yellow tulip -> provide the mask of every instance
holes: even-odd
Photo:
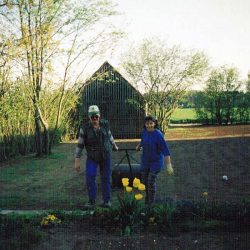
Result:
[[[127,178],[122,178],[122,183],[124,187],[128,186],[129,184],[129,179]]]
[[[208,192],[203,192],[202,196],[203,194],[203,197],[207,197],[208,196]]]
[[[53,215],[49,215],[48,218],[49,219],[51,220],[55,220],[57,218]]]
[[[149,223],[154,223],[155,219],[155,217],[150,217],[149,219]]]
[[[144,184],[140,183],[138,186],[138,190],[143,191],[146,189]]]
[[[133,185],[136,189],[138,187],[140,183],[140,179],[134,178],[133,183]]]
[[[143,197],[143,195],[141,194],[136,194],[135,197],[136,200],[141,200]]]
[[[127,192],[131,192],[132,191],[132,187],[128,186],[126,186],[126,190]]]
[[[48,225],[49,222],[46,220],[44,221],[44,225]]]

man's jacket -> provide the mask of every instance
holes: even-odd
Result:
[[[92,127],[91,123],[87,123],[81,126],[80,128],[77,147],[76,150],[76,158],[80,158],[82,150],[85,146],[87,153],[87,157],[97,162],[103,161],[105,159],[110,156],[110,154],[112,150],[112,145],[114,141],[113,137],[110,131],[108,121],[104,120],[100,120],[100,129],[96,129]]]

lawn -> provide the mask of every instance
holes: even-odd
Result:
[[[171,115],[170,122],[174,124],[177,123],[193,123],[197,121],[197,117],[196,113],[195,108],[177,108],[174,113]],[[237,117],[237,120],[241,118],[239,117]],[[197,123],[199,123],[198,121]],[[250,111],[250,108],[249,109]],[[235,110],[236,112],[236,109]]]
[[[195,120],[197,119],[195,109],[193,108],[178,108],[178,110],[177,108],[173,114],[172,113],[171,120],[177,121],[184,120]]]

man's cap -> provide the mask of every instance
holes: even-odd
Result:
[[[88,112],[88,116],[95,115],[101,116],[100,115],[100,111],[97,105],[91,105],[90,107],[89,105]]]

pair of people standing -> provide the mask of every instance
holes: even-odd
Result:
[[[89,200],[85,207],[90,207],[95,205],[97,192],[96,189],[95,179],[96,179],[98,164],[101,178],[103,205],[102,206],[107,207],[111,207],[110,197],[111,185],[110,181],[111,175],[111,154],[112,148],[118,151],[118,147],[116,144],[109,128],[108,121],[102,120],[100,118],[100,113],[99,108],[95,105],[91,105],[88,110],[89,122],[85,124],[80,128],[77,147],[76,146],[75,161],[75,168],[78,172],[80,169],[80,157],[83,149],[85,146],[87,152],[86,169],[86,181],[89,199]],[[162,169],[165,161],[167,166],[167,170],[169,173],[173,172],[169,150],[163,135],[157,127],[157,122],[153,116],[146,116],[144,126],[140,143],[136,147],[137,150],[143,149],[141,160],[141,165],[142,181],[146,186],[146,194],[145,201],[148,205],[154,203],[156,188],[156,179],[158,174]]]

